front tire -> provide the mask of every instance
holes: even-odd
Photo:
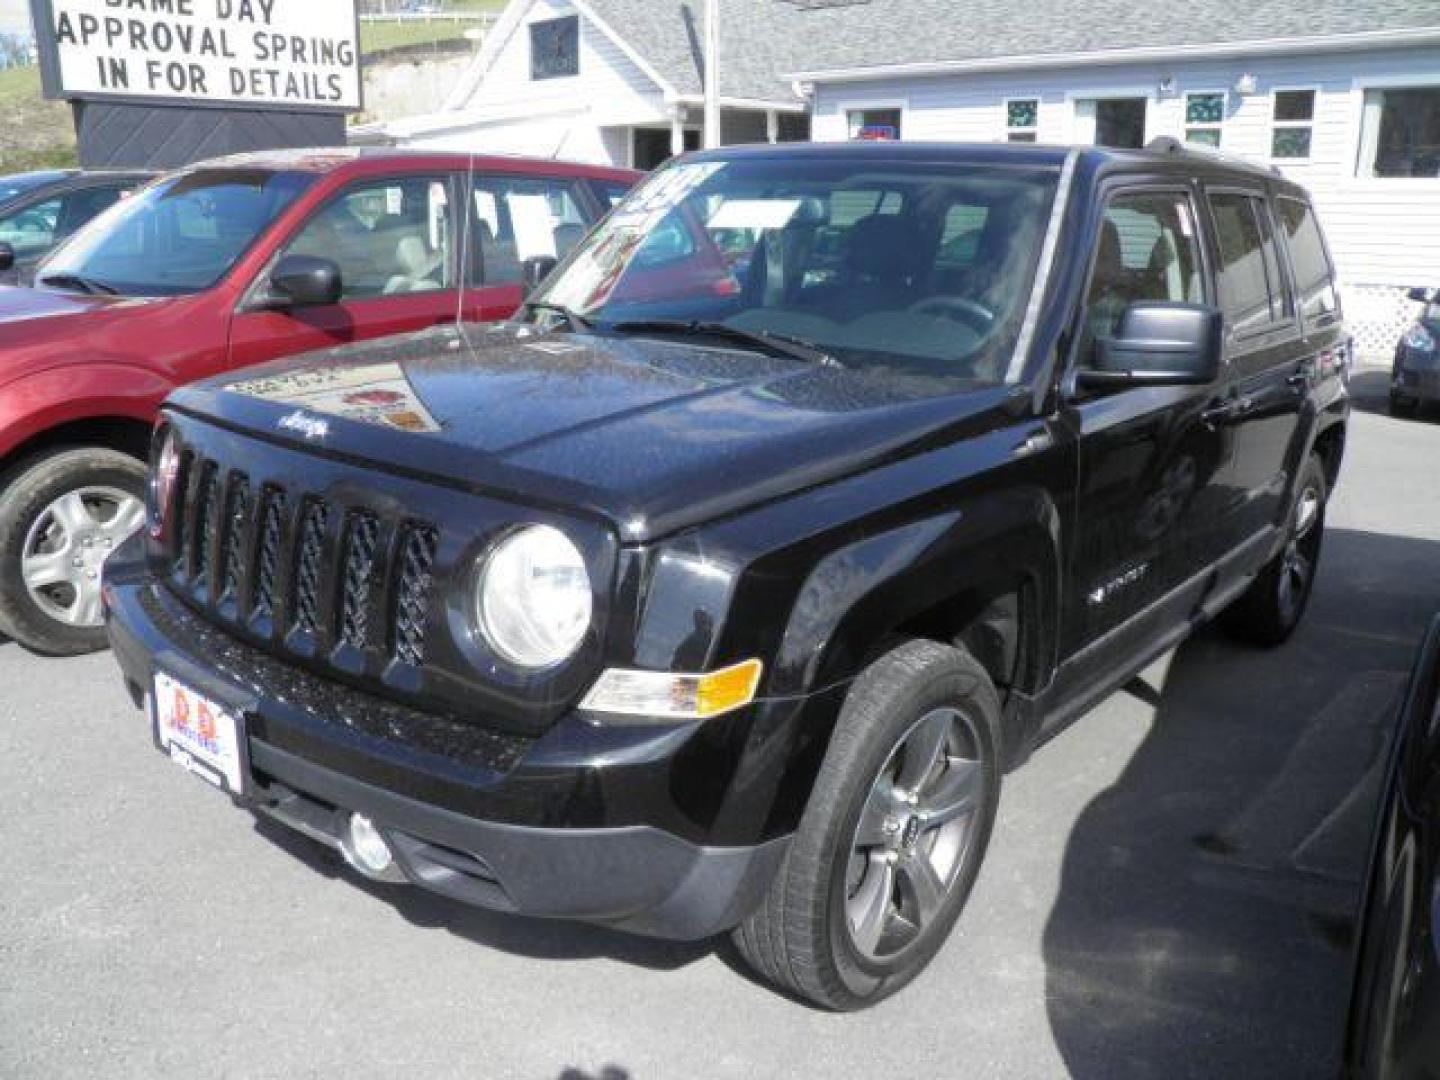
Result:
[[[1323,541],[1328,492],[1324,468],[1319,458],[1311,455],[1297,479],[1293,504],[1286,525],[1288,532],[1286,545],[1266,566],[1244,594],[1222,614],[1220,624],[1227,633],[1242,642],[1263,647],[1276,647],[1289,639],[1301,621],[1312,593]]]
[[[143,525],[145,466],[137,460],[113,450],[89,447],[57,450],[24,463],[7,477],[0,495],[0,631],[34,651],[50,655],[74,655],[100,650],[106,643],[100,598],[101,573],[107,557]]]
[[[737,949],[753,969],[774,985],[828,1009],[849,1010],[865,1007],[893,994],[917,976],[940,949],[969,897],[990,839],[1001,787],[999,698],[985,670],[965,651],[930,641],[909,641],[883,656],[861,674],[849,693],[807,807],[788,854],[760,907],[733,933]]]

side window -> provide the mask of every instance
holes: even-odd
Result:
[[[522,279],[522,266],[526,259],[545,256],[563,258],[585,235],[589,227],[572,181],[525,177],[478,176],[474,179],[472,214],[475,256],[471,261],[468,284],[490,286],[519,283]]]
[[[1087,298],[1086,333],[1082,363],[1093,363],[1095,341],[1114,336],[1125,310],[1136,301],[1170,301],[1200,303],[1204,301],[1203,270],[1191,197],[1181,192],[1149,192],[1117,195],[1106,205]]]
[[[1307,204],[1296,199],[1280,198],[1276,202],[1280,225],[1284,233],[1295,277],[1295,285],[1303,319],[1309,324],[1329,322],[1338,313],[1338,301],[1333,279],[1334,275],[1314,213]]]
[[[328,258],[340,267],[343,286],[342,301],[442,290],[453,287],[453,240],[448,181],[437,177],[397,177],[361,184],[349,189],[314,215],[288,247],[286,253]]]
[[[57,232],[62,201],[58,197],[37,205],[33,205],[0,219],[0,242],[10,244],[18,259],[31,258],[48,251],[59,238]]]
[[[1265,329],[1289,316],[1289,298],[1280,275],[1269,218],[1263,199],[1241,194],[1217,193],[1210,196],[1220,258],[1217,280],[1220,305],[1233,332],[1240,336]]]

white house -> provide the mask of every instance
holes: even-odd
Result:
[[[1440,0],[1309,0],[1291,5],[1251,0],[1188,0],[1178,3],[1029,0],[1021,4],[927,0],[884,0],[831,11],[845,23],[847,46],[816,50],[816,61],[791,70],[811,94],[813,138],[843,141],[864,129],[909,140],[1006,140],[1139,146],[1157,136],[1170,136],[1272,164],[1313,191],[1344,287],[1346,312],[1363,353],[1388,354],[1416,309],[1403,298],[1408,285],[1440,286]]]
[[[703,0],[512,0],[441,112],[390,122],[363,134],[405,145],[510,152],[648,169],[679,152],[699,147],[703,120]],[[750,36],[755,24],[727,19],[722,35],[726,63],[721,82],[721,131],[725,143],[807,139],[808,107],[769,48],[756,49]]]

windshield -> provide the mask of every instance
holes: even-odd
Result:
[[[186,173],[156,183],[100,215],[51,256],[36,276],[40,284],[67,289],[82,281],[91,288],[131,296],[173,296],[203,291],[217,283],[277,216],[314,181],[311,175],[256,169],[214,169]]]
[[[871,368],[980,383],[1004,382],[1029,298],[1056,184],[1055,170],[1025,167],[898,161],[851,156],[828,159],[801,157],[680,162],[656,174],[618,207],[531,300],[536,319],[559,319],[563,308],[596,333],[661,333],[655,322],[675,323],[675,331],[728,328],[807,344],[846,368]]]

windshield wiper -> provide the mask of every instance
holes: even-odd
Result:
[[[119,290],[104,282],[83,275],[67,273],[58,273],[40,278],[40,284],[63,289],[76,289],[90,295],[105,295],[114,296],[119,295]]]
[[[525,307],[530,311],[546,311],[558,315],[569,324],[572,330],[586,331],[592,329],[593,325],[590,320],[562,304],[542,300],[526,302]]]
[[[834,357],[816,345],[800,338],[771,331],[749,330],[719,321],[636,320],[619,322],[607,328],[619,333],[662,333],[686,336],[704,336],[725,338],[757,348],[771,355],[834,367],[837,363]]]

